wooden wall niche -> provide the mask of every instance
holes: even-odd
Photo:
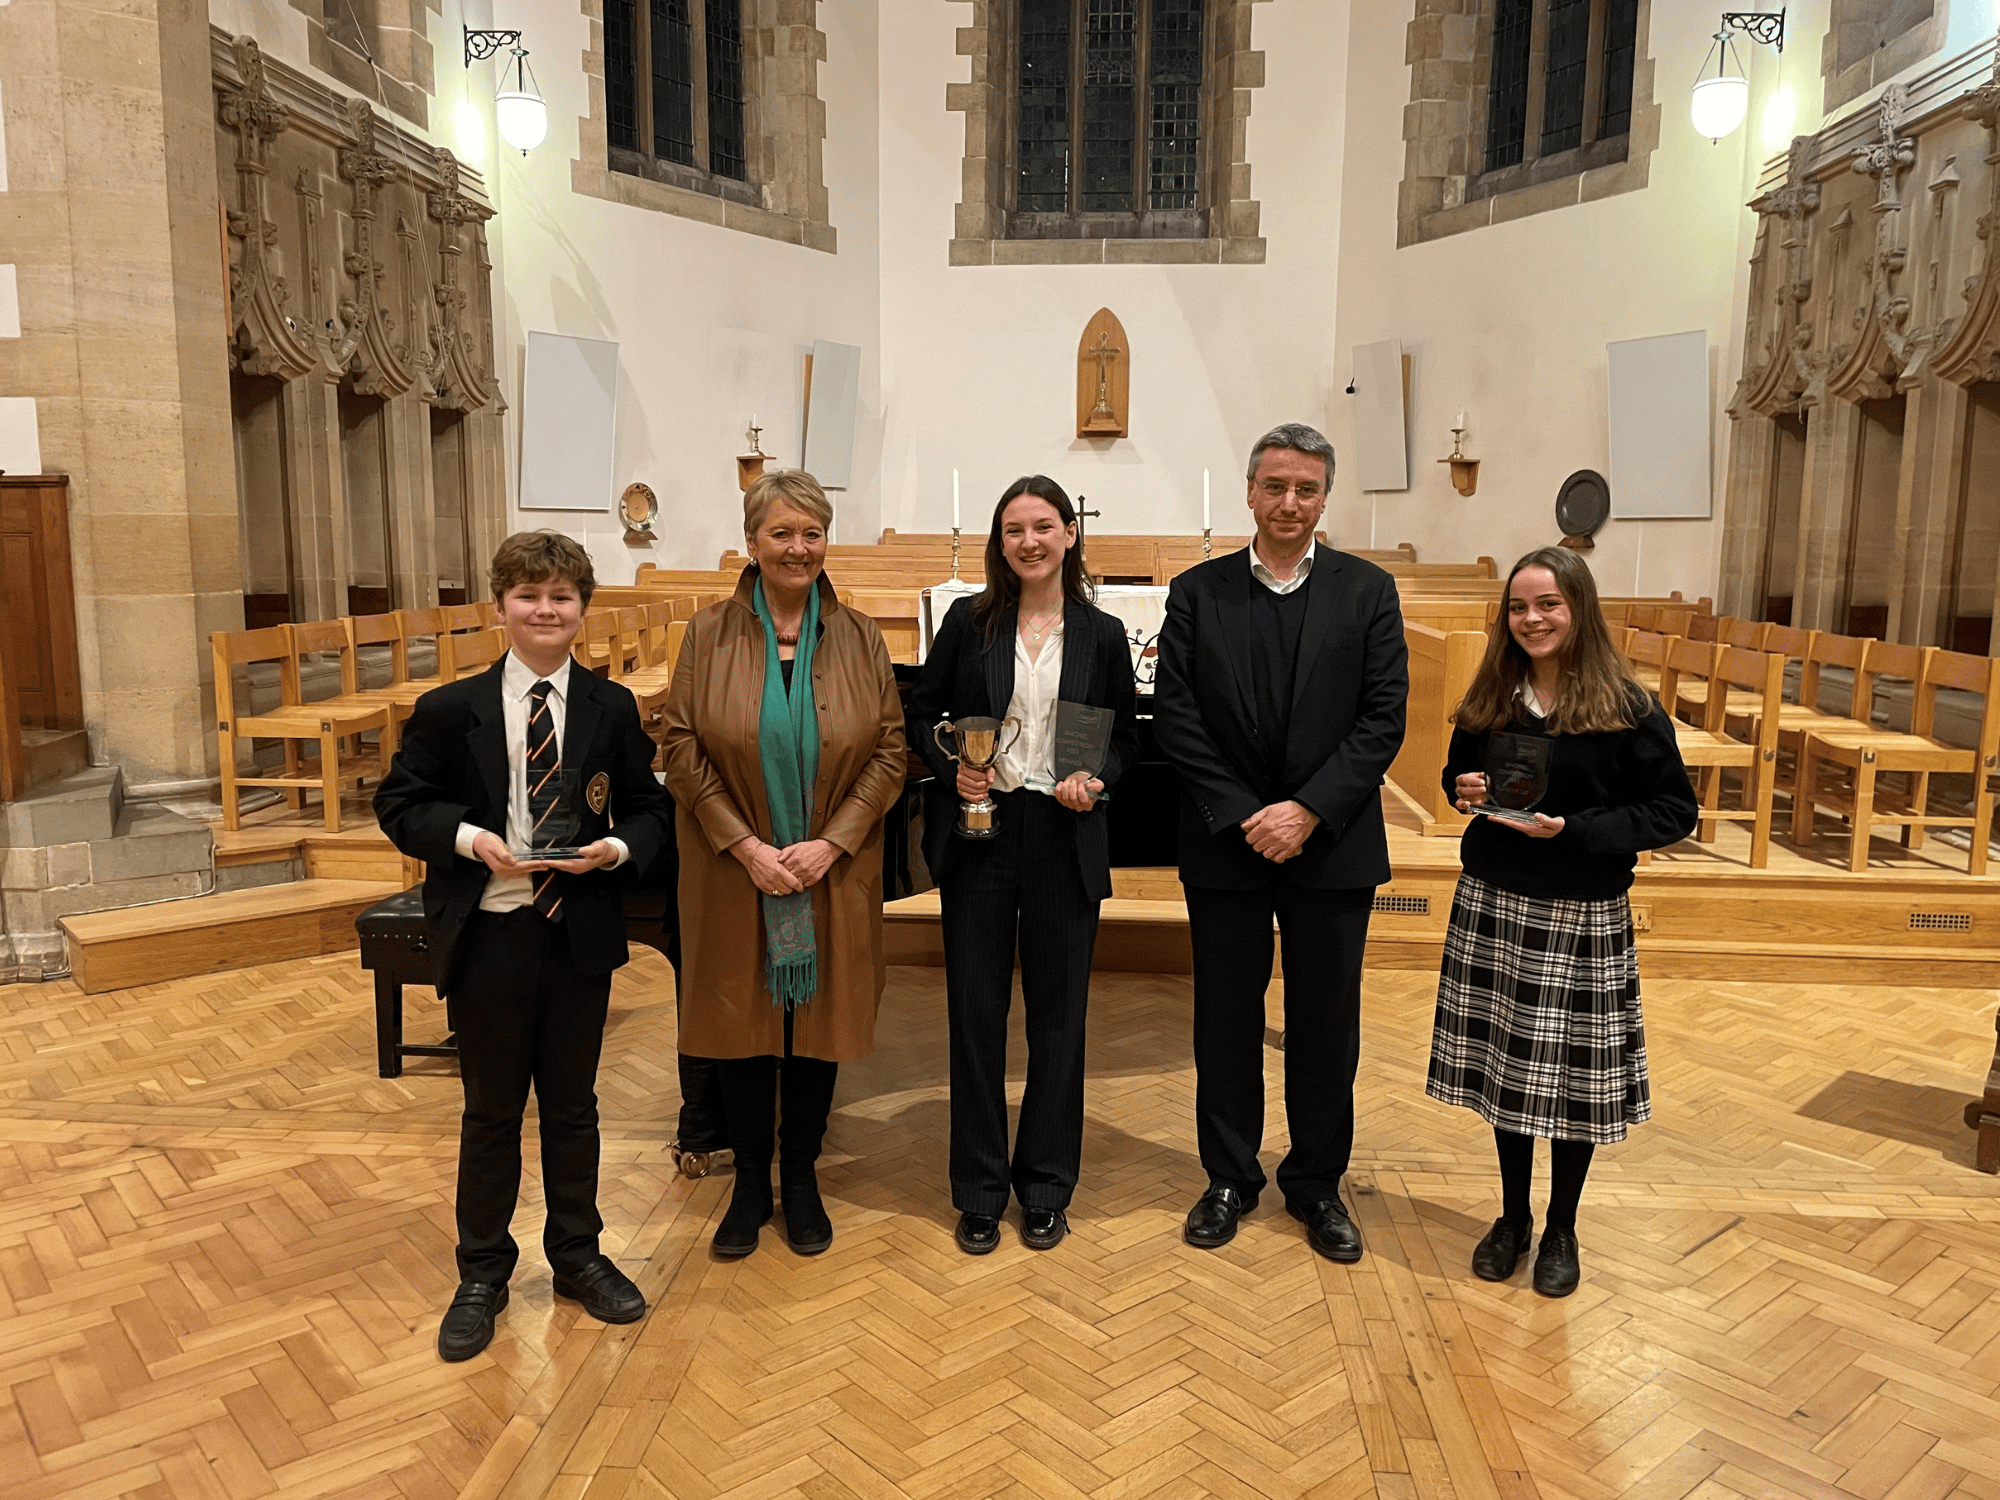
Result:
[[[1077,436],[1083,438],[1128,438],[1131,345],[1119,320],[1108,308],[1100,308],[1088,323],[1079,342],[1077,358]]]

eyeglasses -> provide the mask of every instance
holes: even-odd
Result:
[[[1310,502],[1319,499],[1325,491],[1320,483],[1309,481],[1288,485],[1275,479],[1258,481],[1258,488],[1265,498],[1274,501],[1281,501],[1289,494],[1294,494],[1302,501]]]

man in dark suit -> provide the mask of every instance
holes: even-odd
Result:
[[[511,649],[491,670],[422,695],[374,803],[380,825],[399,851],[427,862],[424,901],[442,994],[458,1044],[464,1097],[456,1204],[460,1285],[439,1329],[438,1352],[447,1361],[469,1359],[489,1344],[519,1251],[508,1229],[519,1191],[522,1123],[530,1084],[537,1097],[546,1206],[544,1244],[556,1291],[606,1323],[631,1323],[646,1311],[639,1289],[597,1248],[603,1224],[596,1205],[599,1141],[595,1080],[613,970],[629,958],[619,888],[642,871],[664,844],[672,804],[650,769],[654,753],[630,692],[572,662],[569,652],[595,584],[590,559],[578,544],[553,532],[508,537],[492,559],[492,589]],[[580,815],[577,858],[529,860],[526,850],[550,846],[565,809]]]
[[[1187,1242],[1208,1249],[1227,1243],[1262,1191],[1264,998],[1273,968],[1273,919],[1283,935],[1286,1101],[1292,1145],[1275,1174],[1291,1214],[1303,1220],[1313,1249],[1343,1264],[1361,1259],[1362,1239],[1338,1193],[1352,1151],[1362,960],[1374,890],[1390,873],[1378,788],[1403,739],[1408,664],[1394,579],[1367,561],[1315,545],[1314,534],[1333,477],[1335,452],[1319,431],[1288,423],[1263,436],[1250,453],[1248,497],[1257,532],[1250,548],[1205,562],[1173,581],[1159,647],[1154,723],[1158,742],[1183,784],[1178,850],[1193,945],[1198,1142],[1210,1185],[1186,1218]]]

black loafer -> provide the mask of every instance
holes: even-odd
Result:
[[[787,1244],[797,1255],[808,1256],[824,1252],[832,1243],[833,1227],[824,1207],[814,1172],[809,1167],[802,1175],[787,1178],[781,1185],[780,1200],[786,1222]]]
[[[507,1284],[467,1281],[461,1283],[441,1322],[437,1342],[438,1357],[447,1362],[460,1362],[474,1357],[489,1345],[494,1335],[496,1315],[508,1304],[509,1294]]]
[[[963,1212],[955,1231],[955,1239],[960,1249],[969,1255],[984,1255],[996,1249],[1000,1241],[999,1220],[994,1216]]]
[[[1492,1227],[1476,1247],[1472,1259],[1472,1270],[1478,1278],[1491,1282],[1504,1282],[1511,1278],[1532,1237],[1532,1223],[1518,1224],[1503,1217],[1495,1220]]]
[[[1058,1245],[1068,1232],[1066,1217],[1062,1210],[1026,1208],[1023,1212],[1021,1239],[1029,1248],[1039,1251],[1051,1249]]]
[[[1535,1290],[1544,1297],[1561,1298],[1573,1293],[1580,1281],[1577,1237],[1572,1230],[1551,1229],[1544,1232],[1534,1268],[1533,1281]]]
[[[646,1312],[645,1300],[636,1285],[605,1256],[597,1255],[570,1272],[557,1272],[553,1278],[553,1290],[557,1295],[577,1301],[589,1315],[607,1324],[626,1324],[639,1320]]]
[[[1309,1243],[1315,1252],[1332,1261],[1343,1264],[1358,1263],[1363,1257],[1363,1246],[1360,1232],[1339,1197],[1335,1196],[1302,1207],[1290,1206],[1289,1212],[1304,1223]]]
[[[1234,1187],[1212,1183],[1186,1216],[1184,1235],[1186,1242],[1199,1248],[1211,1249],[1222,1247],[1235,1237],[1240,1217],[1252,1207]]]

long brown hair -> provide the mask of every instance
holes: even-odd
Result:
[[[1076,511],[1065,491],[1056,481],[1041,474],[1018,478],[1007,489],[994,509],[989,537],[984,554],[985,589],[973,599],[972,615],[985,647],[993,644],[1008,613],[1018,608],[1021,581],[1007,561],[1002,541],[1004,516],[1009,503],[1025,494],[1047,501],[1067,528],[1076,526]],[[1081,535],[1064,554],[1061,579],[1064,599],[1089,604],[1090,596],[1084,565]]]
[[[1520,690],[1529,675],[1531,660],[1510,629],[1512,582],[1526,568],[1548,569],[1570,610],[1570,629],[1559,656],[1559,675],[1555,701],[1545,721],[1552,732],[1567,734],[1615,732],[1636,726],[1649,711],[1649,697],[1613,644],[1603,616],[1594,580],[1585,562],[1572,550],[1550,547],[1529,552],[1513,565],[1501,590],[1501,610],[1490,627],[1486,652],[1472,683],[1452,717],[1457,726],[1476,732],[1506,727],[1517,715]]]

